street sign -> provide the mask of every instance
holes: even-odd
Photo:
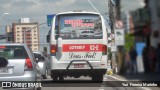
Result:
[[[124,29],[115,29],[115,42],[117,46],[124,46],[125,41],[124,38]]]
[[[111,40],[115,38],[115,37],[113,33],[111,33],[110,36]]]
[[[52,15],[47,15],[47,25],[49,26],[53,25],[52,24],[53,17],[57,14],[50,14]]]
[[[118,22],[117,20],[115,24],[116,28],[120,29],[123,28],[123,22],[119,20]]]

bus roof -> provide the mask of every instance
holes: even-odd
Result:
[[[56,15],[67,14],[96,14],[101,15],[99,13],[95,12],[82,11],[68,11],[70,12],[65,12],[59,13]]]

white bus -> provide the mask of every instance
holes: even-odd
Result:
[[[50,47],[51,73],[51,77],[55,80],[64,80],[64,77],[73,77],[78,78],[81,76],[87,76],[91,77],[93,81],[103,81],[103,76],[106,72],[107,68],[107,47],[108,43],[107,32],[104,18],[98,13],[94,12],[87,12],[83,11],[81,12],[77,12],[71,11],[73,12],[66,12],[57,14],[53,19],[52,28],[47,37],[48,42],[50,43]]]

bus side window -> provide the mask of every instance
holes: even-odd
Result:
[[[47,43],[51,42],[50,41],[50,36],[51,30],[49,30],[48,34],[46,40],[47,38]]]
[[[47,43],[49,43],[50,39],[50,35],[47,35]]]
[[[55,31],[55,39],[57,40],[59,36],[59,29],[58,31],[59,26],[57,25],[56,24]]]

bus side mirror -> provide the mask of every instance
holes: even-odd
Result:
[[[0,57],[0,67],[6,67],[8,64],[8,60],[6,58],[2,57]]]
[[[51,42],[50,41],[50,35],[47,35],[47,43]]]

